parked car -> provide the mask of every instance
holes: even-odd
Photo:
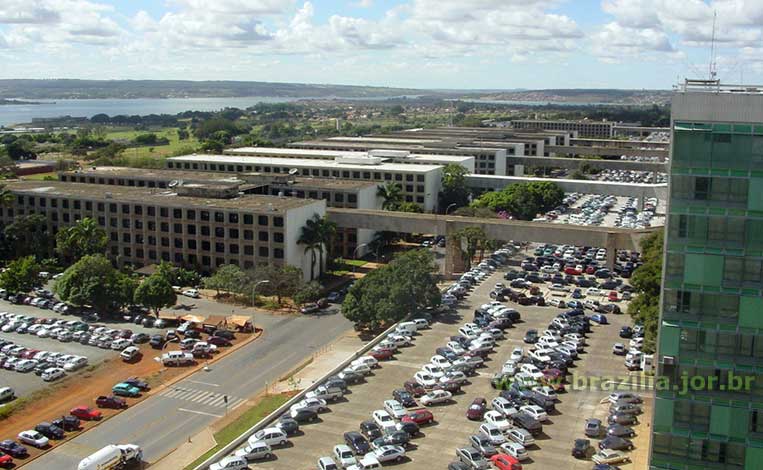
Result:
[[[591,418],[586,420],[584,428],[584,434],[588,437],[596,438],[600,436],[602,429],[602,425],[601,420],[595,418]]]
[[[476,421],[480,421],[482,420],[487,408],[487,403],[485,398],[481,397],[476,397],[472,402],[467,410],[466,415],[467,419]]]
[[[130,397],[136,397],[140,395],[141,391],[139,388],[124,382],[120,382],[112,387],[112,392],[114,395]]]
[[[101,412],[85,406],[78,406],[70,410],[70,414],[75,417],[81,420],[89,421],[94,420],[101,420],[102,416]]]
[[[428,410],[424,409],[420,409],[409,413],[400,420],[403,422],[411,422],[415,423],[420,426],[423,425],[430,424],[434,421],[434,417],[432,413]]]
[[[573,444],[571,453],[573,457],[580,459],[586,459],[591,449],[590,441],[587,439],[576,439]]]
[[[364,436],[358,432],[352,431],[350,432],[346,432],[342,435],[347,446],[357,455],[364,455],[369,452],[371,448],[369,443]]]
[[[42,434],[34,430],[28,430],[22,431],[17,436],[20,442],[39,448],[47,447],[49,443],[49,439]]]
[[[35,426],[34,430],[45,436],[50,439],[62,439],[65,435],[64,430],[60,427],[53,424],[49,422],[42,422]]]
[[[112,395],[108,396],[103,395],[96,398],[96,405],[101,408],[106,408],[119,409],[126,408],[127,404],[125,400],[121,398]]]
[[[29,455],[27,449],[23,445],[19,444],[14,441],[10,439],[5,439],[7,440],[0,441],[0,451],[1,451],[15,458],[25,458]]]
[[[66,431],[76,431],[80,429],[80,419],[76,417],[71,415],[66,415],[68,416],[63,416],[52,421],[52,424]]]

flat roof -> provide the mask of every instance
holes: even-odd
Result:
[[[303,156],[328,157],[331,158],[342,157],[357,158],[360,152],[352,151],[292,148],[245,147],[232,149],[224,150],[224,155],[233,155],[240,153],[256,156],[281,155],[287,155],[296,157]],[[441,157],[443,160],[452,161],[457,161],[460,156],[448,155],[424,154],[424,155],[411,152],[408,156],[389,156],[381,155],[380,158],[387,159],[412,159],[423,158],[432,159]],[[463,161],[474,157],[465,155],[460,157]],[[370,147],[369,151],[375,150]],[[376,149],[379,150],[390,150],[388,149]]]
[[[107,166],[60,172],[60,173],[69,176],[104,177],[114,176],[112,177],[137,178],[148,180],[163,181],[182,180],[188,182],[197,182],[224,185],[244,185],[249,184],[260,185],[279,185],[288,184],[294,187],[309,187],[350,190],[361,189],[372,186],[376,187],[376,183],[366,181],[356,180],[322,178],[314,178],[298,175],[292,178],[287,182],[276,181],[277,178],[283,179],[286,175],[269,173],[261,173],[251,172],[234,175],[224,172],[199,171],[168,169],[152,169],[148,170],[125,167],[115,167]]]
[[[276,196],[254,195],[247,195],[229,199],[180,196],[170,189],[116,186],[110,186],[106,188],[101,184],[72,183],[52,181],[17,181],[6,183],[6,188],[12,192],[38,196],[51,196],[97,200],[107,202],[128,202],[160,206],[165,205],[192,206],[201,208],[236,209],[258,212],[285,212],[291,209],[317,204],[317,200],[294,198],[281,198]]]
[[[429,139],[425,138],[419,139],[401,138],[378,136],[367,137],[361,136],[356,137],[350,136],[340,136],[336,137],[331,137],[324,140],[331,141],[345,141],[368,142],[395,142],[415,144],[424,144],[441,142],[441,139]]]
[[[440,147],[433,144],[426,146],[414,144],[388,143],[376,143],[370,145],[361,141],[351,141],[347,142],[322,140],[311,140],[289,143],[290,146],[301,148],[304,147],[323,147],[327,149],[339,148],[358,149],[351,152],[358,152],[377,149],[378,150],[400,150],[419,151],[423,150],[439,152],[447,151],[457,155],[457,151],[461,150],[457,142],[442,142]],[[496,148],[470,147],[470,150],[485,153],[495,154]],[[440,154],[431,154],[434,155],[442,155]]]
[[[467,174],[466,179],[487,180],[503,180],[510,181],[533,182],[550,182],[554,183],[565,182],[573,182],[588,183],[592,185],[604,185],[613,186],[650,188],[657,187],[667,187],[667,183],[645,183],[623,182],[616,182],[597,180],[578,180],[566,178],[550,178],[526,176],[482,175],[484,174]]]
[[[377,170],[396,171],[414,173],[425,173],[441,169],[442,165],[414,165],[383,162],[379,164],[370,165],[343,163],[330,160],[317,160],[293,158],[263,157],[223,155],[194,155],[181,156],[168,158],[168,161],[193,162],[202,162],[222,164],[265,165],[277,165],[298,168],[328,168],[372,171]],[[347,157],[358,157],[357,153],[350,152]]]

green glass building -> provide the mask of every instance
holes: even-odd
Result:
[[[717,82],[687,81],[672,99],[672,139],[668,214],[663,272],[662,310],[658,342],[658,372],[668,386],[657,388],[653,418],[650,469],[724,469],[745,470],[763,469],[763,90],[723,87]],[[691,377],[694,386],[685,391],[684,386]]]

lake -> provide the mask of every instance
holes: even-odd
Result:
[[[0,105],[0,126],[31,122],[33,118],[48,118],[64,116],[81,117],[91,117],[96,114],[104,113],[110,116],[121,115],[175,114],[187,111],[216,111],[228,107],[246,108],[262,102],[271,103],[296,101],[300,98],[280,97],[232,97],[228,98],[181,98],[159,99],[81,99],[59,100],[33,105]]]

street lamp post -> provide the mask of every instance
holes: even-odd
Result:
[[[367,247],[369,245],[366,243],[365,243],[358,245],[354,250],[352,256],[353,260],[357,260],[356,255],[359,249],[363,247]],[[352,266],[352,272],[354,275],[356,267],[354,263]]]
[[[255,318],[256,308],[255,310],[256,291],[257,287],[262,284],[267,284],[271,281],[267,280],[262,280],[255,282],[252,288],[252,307],[254,311],[252,315],[252,320],[253,328],[256,332]]]
[[[445,215],[447,216],[451,207],[454,207],[458,205],[455,203],[450,203],[452,204],[448,205],[445,211]]]

